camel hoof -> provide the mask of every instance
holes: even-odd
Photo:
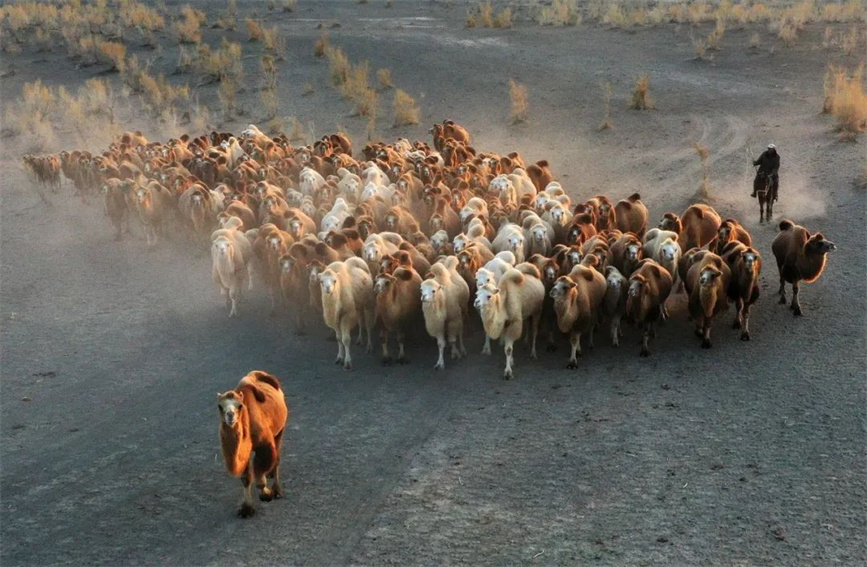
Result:
[[[556,351],[558,347],[554,344],[550,344],[546,346],[546,351],[549,352],[554,352]]]
[[[504,377],[503,375],[504,380],[510,380],[513,378],[513,374],[511,370],[508,370],[504,372]]]
[[[640,352],[640,357],[649,357],[651,353],[650,353],[649,349],[643,348],[642,348]]]
[[[277,500],[278,499],[283,499],[285,496],[282,490],[278,490],[274,489],[275,490],[272,490],[273,495],[273,499]]]
[[[782,305],[786,304],[786,300],[785,296],[781,296],[779,302],[778,300],[778,304]]]
[[[351,371],[352,369],[352,363],[350,362],[345,362],[343,368],[346,371]]]
[[[619,347],[619,340],[612,340],[612,346],[615,347]]]
[[[702,343],[701,348],[705,349],[709,349],[712,348],[712,344],[710,340],[706,339],[702,341]]]
[[[342,365],[344,361],[343,360],[341,357],[337,357],[335,361],[335,365]]]
[[[566,369],[577,369],[578,367],[577,361],[570,361],[567,365]]]
[[[794,316],[799,317],[803,315],[800,306],[798,306],[793,308],[794,314]]]
[[[272,501],[274,497],[271,491],[269,489],[267,492],[265,491],[260,492],[259,496],[259,500],[263,502],[268,502]]]
[[[298,337],[303,337],[307,334],[305,330],[301,329],[298,329],[294,331],[294,334]]]
[[[701,330],[695,330],[694,332],[695,336],[699,337],[699,338],[703,337],[703,334]]]
[[[435,363],[434,369],[439,371],[440,370],[444,370],[445,366],[444,364],[437,363],[436,365]]]
[[[388,357],[383,357],[381,363],[385,366],[390,366],[392,362],[392,358],[390,356]]]
[[[741,325],[739,321],[734,321],[732,325],[732,329],[740,329],[741,327]]]
[[[409,360],[405,357],[399,357],[397,360],[398,363],[402,365],[410,363],[409,362]]]
[[[750,333],[748,332],[743,332],[740,337],[740,340],[743,341],[749,341],[751,340]]]
[[[241,518],[249,518],[255,515],[255,509],[250,505],[244,503],[240,508],[236,514]]]

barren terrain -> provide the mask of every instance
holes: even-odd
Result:
[[[752,313],[752,342],[740,342],[727,314],[714,328],[714,349],[702,351],[687,319],[685,295],[674,295],[650,359],[639,359],[638,332],[627,327],[623,346],[613,349],[602,332],[575,370],[566,370],[567,342],[533,363],[519,344],[514,381],[502,381],[502,348],[489,358],[478,354],[484,337],[475,317],[468,358],[435,372],[435,342],[422,332],[410,341],[410,366],[382,367],[376,357],[357,352],[352,373],[339,370],[324,326],[303,338],[292,334],[287,316],[268,317],[268,300],[260,287],[231,321],[212,282],[208,254],[177,239],[148,251],[140,227],[118,244],[99,204],[82,205],[66,186],[46,210],[19,164],[27,148],[14,138],[4,138],[0,177],[0,344],[2,348],[0,564],[7,565],[333,565],[352,564],[855,565],[867,562],[867,445],[865,435],[865,191],[855,186],[865,161],[865,141],[840,142],[822,114],[822,78],[829,60],[855,65],[864,49],[849,57],[821,49],[823,25],[809,25],[790,49],[762,26],[730,29],[712,60],[696,60],[689,26],[669,24],[626,31],[596,25],[550,28],[521,20],[519,7],[514,29],[466,29],[466,4],[399,0],[394,4],[301,0],[295,13],[258,11],[287,38],[287,61],[281,66],[280,110],[325,134],[342,125],[361,148],[366,120],[349,116],[353,107],[330,87],[327,62],[312,55],[321,22],[352,60],[391,70],[395,84],[417,98],[422,124],[391,129],[390,93],[383,93],[378,136],[429,140],[428,126],[449,117],[469,128],[476,148],[549,160],[554,174],[576,200],[603,193],[618,199],[639,191],[653,221],[694,201],[702,173],[693,143],[708,147],[713,204],[723,217],[738,217],[764,257],[761,298]],[[235,517],[241,484],[227,475],[218,454],[216,392],[230,389],[254,367],[280,377],[292,412],[284,453],[285,500],[257,504],[258,514],[245,522]],[[770,244],[783,217],[822,233],[838,247],[820,281],[802,287],[803,319],[777,303],[777,275]],[[76,68],[61,49],[39,54],[25,47],[20,54],[2,55],[0,97],[7,105],[30,80],[76,88],[89,78],[104,76],[105,65]],[[782,155],[781,195],[773,223],[760,225],[758,207],[749,196],[753,171],[748,162],[770,141]],[[251,85],[239,96],[246,114],[220,126],[236,132],[257,119],[259,55],[244,55]],[[530,109],[526,124],[509,123],[508,78],[528,86]],[[633,82],[648,73],[656,111],[626,110]],[[164,37],[153,68],[170,75],[177,64],[177,41]],[[613,83],[612,129],[601,133],[603,80]],[[134,119],[150,139],[166,138],[161,126]],[[213,87],[202,88],[201,101],[218,113]],[[217,43],[223,32],[207,29],[203,40]],[[763,35],[759,49],[747,49],[754,32]],[[243,25],[226,37],[244,41]],[[47,152],[70,147],[62,137]]]

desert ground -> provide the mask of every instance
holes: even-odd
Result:
[[[840,141],[828,116],[821,115],[823,76],[830,62],[854,68],[863,60],[864,44],[851,54],[823,46],[824,22],[807,23],[789,48],[765,24],[729,25],[718,50],[696,59],[694,38],[706,36],[714,24],[663,24],[625,29],[590,21],[574,26],[541,26],[532,21],[532,6],[515,2],[511,29],[466,27],[468,2],[394,1],[299,1],[295,12],[267,11],[264,3],[239,3],[239,20],[252,15],[279,29],[287,44],[278,87],[280,116],[293,116],[318,136],[342,128],[362,147],[369,125],[331,85],[327,61],[312,52],[322,31],[353,60],[391,70],[393,83],[416,99],[422,115],[418,125],[391,127],[390,92],[382,91],[375,138],[430,140],[429,125],[450,118],[469,128],[476,148],[545,160],[576,203],[600,193],[619,199],[640,191],[654,226],[665,211],[679,212],[695,200],[703,172],[693,144],[707,146],[710,202],[724,217],[740,218],[764,258],[760,297],[753,310],[751,342],[739,341],[728,311],[714,327],[714,349],[702,350],[687,318],[686,295],[674,293],[649,359],[638,357],[640,335],[629,326],[619,349],[601,331],[575,371],[566,369],[568,340],[531,362],[522,344],[516,348],[515,380],[502,380],[503,348],[479,355],[484,334],[474,312],[468,357],[435,372],[436,343],[422,331],[409,342],[410,365],[381,366],[377,356],[356,351],[351,373],[333,365],[335,344],[320,321],[306,337],[292,334],[288,314],[268,317],[269,303],[261,286],[248,296],[238,319],[230,319],[211,277],[208,250],[171,237],[149,251],[140,226],[118,243],[98,201],[82,205],[67,185],[44,206],[20,163],[23,153],[105,148],[105,132],[93,127],[77,137],[65,130],[36,145],[25,135],[4,137],[0,168],[0,347],[2,355],[0,418],[0,562],[4,565],[286,565],[531,564],[546,565],[855,565],[867,562],[867,437],[865,433],[865,190],[858,185],[865,162],[865,140]],[[236,518],[241,484],[227,474],[220,456],[215,393],[229,390],[251,369],[264,369],[281,378],[291,410],[282,471],[287,498],[257,505],[255,518]],[[217,45],[222,37],[243,43],[246,86],[239,92],[240,115],[221,120],[216,86],[176,72],[178,44],[169,31],[156,33],[157,50],[130,37],[128,48],[173,82],[188,81],[215,128],[236,132],[259,120],[260,43],[250,43],[242,22],[234,32],[203,27],[203,42]],[[89,78],[105,79],[121,93],[120,78],[103,64],[79,65],[60,44],[40,51],[27,42],[0,58],[2,108],[10,108],[28,81],[75,91]],[[777,303],[778,276],[770,244],[785,217],[823,234],[837,245],[820,280],[802,287],[803,318]],[[782,155],[781,193],[772,224],[760,224],[757,204],[750,197],[753,158],[771,141]],[[132,96],[124,96],[122,129],[141,129],[149,139],[165,139],[186,128],[149,119]],[[526,123],[511,124],[508,79],[527,86],[529,109]],[[627,109],[635,78],[648,74],[655,110]],[[602,131],[604,82],[612,83],[611,129]],[[201,5],[212,23],[226,6],[216,2]]]

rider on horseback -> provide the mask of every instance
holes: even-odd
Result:
[[[773,201],[777,201],[779,181],[778,174],[780,166],[780,157],[776,150],[776,147],[772,142],[763,153],[757,159],[752,162],[754,166],[758,165],[757,178],[762,177],[766,177],[770,179],[772,183]],[[751,197],[756,197],[756,185],[754,182],[754,188]]]

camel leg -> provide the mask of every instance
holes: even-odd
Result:
[[[504,373],[504,379],[508,380],[513,378],[513,357],[514,339],[506,335],[504,338],[505,345],[504,346],[504,350],[506,358],[506,365]]]
[[[366,309],[363,315],[363,318],[360,324],[364,324],[367,335],[367,340],[366,351],[368,354],[373,353],[373,333],[375,325],[375,311],[372,309]]]
[[[536,315],[532,317],[529,323],[530,341],[530,356],[531,360],[537,360],[538,358],[536,349],[536,345],[539,328],[540,319],[540,315]]]
[[[795,316],[802,316],[802,312],[801,307],[799,301],[800,283],[801,282],[797,281],[792,284],[793,292],[793,296],[791,306]]]
[[[578,368],[578,357],[582,356],[581,347],[581,334],[573,331],[570,335],[570,342],[571,350],[570,359],[567,368],[570,369],[574,369]]]
[[[230,298],[231,308],[229,316],[232,317],[238,317],[237,306],[239,295],[239,290],[234,286],[229,289],[228,297]]]
[[[397,331],[397,338],[399,351],[397,360],[399,364],[407,364],[408,360],[405,355],[405,345],[406,333],[401,330]]]
[[[241,479],[244,493],[244,499],[237,513],[240,518],[247,518],[251,517],[255,514],[255,510],[253,506],[253,493],[252,470],[252,464],[251,462]]]
[[[464,343],[464,336],[463,325],[457,331],[459,350],[462,357],[466,357],[467,353]]]
[[[380,333],[382,354],[382,358],[381,360],[383,365],[391,365],[392,359],[388,351],[388,332],[386,329],[382,329]]]
[[[744,301],[742,299],[738,299],[737,301],[734,321],[732,325],[732,329],[742,329],[742,321],[744,305]]]
[[[486,355],[491,355],[491,346],[490,341],[491,341],[490,337],[486,333],[485,341],[481,354]]]
[[[344,362],[343,366],[344,370],[352,370],[352,364],[350,352],[350,346],[352,342],[351,331],[350,327],[343,330],[341,339],[343,344],[344,358]]]
[[[653,324],[649,323],[645,328],[643,333],[642,346],[640,353],[640,357],[649,357],[651,353],[649,349],[649,342],[651,334]]]
[[[449,333],[448,340],[451,350],[451,360],[460,359],[460,351],[457,344],[457,338],[455,334]]]
[[[552,325],[548,331],[548,344],[546,348],[547,352],[552,352],[557,350],[557,347],[555,343],[555,331],[556,319],[552,324]]]
[[[246,270],[248,285],[248,290],[253,291],[253,266],[252,262],[248,262],[246,266]]]
[[[612,319],[611,323],[610,330],[611,341],[613,346],[618,347],[619,345],[619,338],[620,328],[619,330],[620,323],[620,319],[615,315]]]
[[[341,339],[341,335],[339,331],[335,331],[335,336],[338,346],[338,354],[334,364],[342,365],[344,363],[345,355],[344,348],[344,344]]]
[[[744,303],[742,314],[743,324],[743,328],[740,339],[742,341],[750,341],[749,320],[751,306],[745,302]]]
[[[784,279],[782,273],[780,273],[780,287],[778,293],[780,296],[779,304],[784,305],[786,302],[785,280]]]
[[[438,336],[437,341],[439,353],[438,360],[434,368],[437,370],[441,370],[445,368],[444,359],[444,352],[446,341],[444,336]]]
[[[259,500],[266,502],[271,501],[274,496],[274,492],[267,484],[267,476],[274,471],[278,458],[277,450],[275,444],[272,442],[256,446],[254,449],[255,453],[252,464],[253,468],[253,474],[259,493]]]
[[[272,491],[274,499],[279,499],[284,497],[284,495],[280,478],[280,470],[282,446],[282,440],[285,430],[284,430],[274,437],[274,445],[276,450],[275,455],[275,464],[269,476],[273,478]]]
[[[588,334],[588,340],[589,348],[593,350],[595,346],[594,341],[594,337],[596,329],[596,322],[592,322],[590,330]]]
[[[712,319],[706,318],[704,322],[703,329],[703,338],[701,347],[704,349],[708,349],[712,348],[712,345],[710,337],[711,335],[711,331]]]

